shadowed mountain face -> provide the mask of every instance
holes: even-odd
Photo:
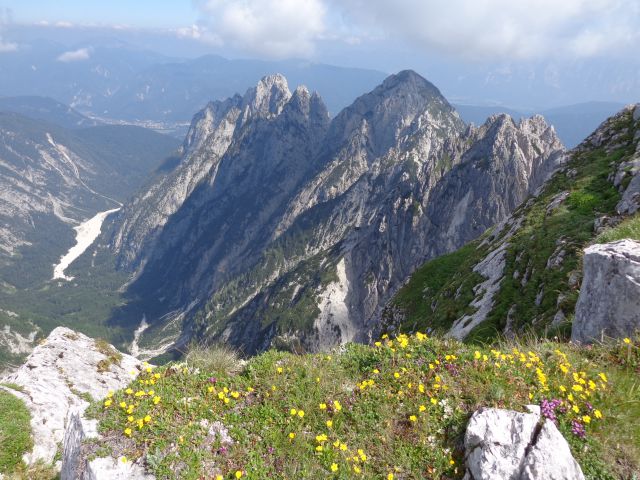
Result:
[[[516,122],[506,115],[492,116],[480,127],[467,127],[436,87],[412,71],[405,71],[387,78],[381,85],[359,98],[330,121],[321,97],[300,86],[291,94],[284,76],[265,77],[244,95],[212,103],[195,116],[181,150],[181,159],[174,169],[139,195],[112,220],[108,236],[121,268],[137,274],[128,294],[150,305],[148,319],[152,324],[146,342],[163,344],[162,331],[167,325],[182,321],[182,339],[194,335],[208,339],[225,339],[251,353],[275,344],[315,350],[351,340],[363,340],[378,328],[382,305],[416,267],[427,259],[458,248],[507,215],[542,183],[563,157],[563,148],[554,131],[540,116]]]

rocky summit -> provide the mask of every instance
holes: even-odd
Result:
[[[563,161],[565,152],[552,127],[539,116],[517,122],[505,115],[492,116],[480,127],[467,126],[435,86],[410,70],[388,77],[382,84],[331,119],[320,97],[301,86],[291,93],[282,75],[266,77],[244,95],[210,104],[193,119],[176,168],[141,193],[114,218],[105,239],[117,257],[119,267],[135,276],[127,291],[147,305],[146,318],[151,327],[140,341],[150,344],[182,344],[192,337],[229,342],[247,353],[262,351],[273,345],[315,351],[350,341],[365,341],[380,330],[381,309],[417,266],[426,260],[457,249],[503,219],[540,186]]]

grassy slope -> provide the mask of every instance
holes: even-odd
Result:
[[[523,223],[510,239],[507,252],[505,274],[487,319],[470,333],[468,340],[488,341],[504,330],[510,309],[514,328],[523,331],[533,326],[538,334],[561,335],[568,331],[569,321],[551,330],[550,324],[557,312],[561,311],[570,321],[578,294],[577,284],[570,286],[569,277],[581,274],[581,253],[584,247],[594,240],[593,225],[595,219],[603,215],[612,216],[620,195],[607,178],[621,162],[629,158],[635,150],[634,131],[631,114],[627,113],[614,119],[612,126],[613,133],[617,135],[609,152],[603,148],[587,148],[574,152],[565,168],[550,180],[538,197],[518,209],[513,216]],[[388,312],[387,323],[398,323],[397,318],[403,318],[399,326],[404,331],[429,328],[444,331],[458,318],[470,311],[469,301],[475,297],[474,288],[482,279],[472,268],[503,241],[504,232],[498,233],[492,241],[489,234],[455,252],[427,263],[415,272],[411,279],[396,295]],[[597,241],[606,241],[625,236],[639,238],[637,215],[599,237]],[[547,268],[547,261],[560,250],[564,250],[564,259],[556,268]],[[562,192],[568,193],[567,199],[557,208],[547,212],[548,205]]]
[[[23,402],[14,396],[4,390],[0,390],[0,474],[4,474],[12,472],[20,468],[22,461],[22,455],[31,449],[32,443],[30,432],[30,414]]]
[[[639,467],[640,452],[640,404],[637,400],[637,374],[640,358],[639,343],[620,343],[588,349],[545,341],[504,344],[494,349],[476,348],[456,341],[416,336],[383,341],[375,346],[349,345],[341,352],[319,355],[300,355],[271,351],[250,359],[238,374],[227,374],[185,363],[150,370],[130,385],[131,390],[117,392],[108,401],[94,404],[91,411],[101,420],[100,428],[107,441],[93,446],[96,455],[111,453],[128,461],[141,461],[160,479],[236,478],[278,478],[387,478],[390,473],[397,479],[439,478],[462,478],[464,430],[470,414],[482,405],[524,410],[525,405],[560,397],[567,412],[558,414],[558,424],[588,478],[601,480],[629,478]],[[235,443],[222,445],[218,436],[207,437],[207,429],[200,426],[203,419],[222,422]],[[580,438],[570,432],[573,420],[585,426],[586,438]]]

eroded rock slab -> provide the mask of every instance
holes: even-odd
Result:
[[[578,342],[587,343],[601,340],[608,337],[617,338],[633,336],[640,328],[640,242],[626,239],[610,243],[594,245],[585,249],[583,279],[579,297],[576,305],[575,318],[573,322],[571,340]]]
[[[26,455],[24,461],[29,464],[41,460],[48,464],[52,462],[63,440],[68,416],[71,411],[82,413],[89,404],[89,399],[101,399],[111,390],[121,389],[129,383],[140,368],[140,363],[137,359],[119,352],[105,342],[98,342],[84,335],[63,327],[59,327],[52,331],[48,338],[35,348],[24,364],[15,372],[2,379],[2,382],[15,384],[22,387],[22,392],[11,392],[24,401],[31,414],[31,425],[34,443],[33,451]]]
[[[465,436],[465,462],[466,468],[464,480],[584,480],[580,467],[573,457],[566,441],[553,422],[545,419],[542,424],[538,407],[531,407],[531,413],[522,413],[504,409],[483,408],[475,412],[470,419]]]

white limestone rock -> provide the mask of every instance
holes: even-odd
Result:
[[[146,473],[144,469],[140,464],[129,461],[123,461],[122,459],[106,458],[97,458],[88,463],[88,466],[81,480],[153,480],[155,477]]]
[[[553,422],[545,420],[537,436],[537,440],[525,457],[520,478],[524,480],[558,480],[583,479],[584,477],[580,467],[573,457],[568,444]]]
[[[619,338],[633,336],[640,328],[640,242],[626,239],[610,243],[594,245],[585,249],[583,279],[579,297],[576,305],[575,318],[573,322],[571,340],[578,342],[587,343],[600,340],[606,337]]]
[[[465,480],[583,480],[584,476],[579,466],[572,456],[568,444],[552,422],[546,419],[540,427],[540,408],[530,408],[530,413],[521,413],[508,410],[489,408],[482,408],[474,413],[469,422],[465,436]]]
[[[137,359],[123,354],[119,362],[110,363],[105,371],[99,371],[98,364],[103,361],[102,368],[108,364],[107,356],[99,350],[93,339],[64,327],[59,327],[52,331],[48,338],[35,348],[24,364],[16,371],[2,379],[2,382],[16,384],[23,388],[22,392],[11,392],[24,401],[31,414],[31,425],[34,444],[33,451],[25,455],[24,461],[28,464],[41,460],[48,464],[54,460],[59,445],[63,441],[68,416],[71,411],[81,413],[88,407],[87,396],[96,399],[102,398],[111,390],[115,390],[125,387],[132,379],[132,371],[138,373],[141,364]]]

